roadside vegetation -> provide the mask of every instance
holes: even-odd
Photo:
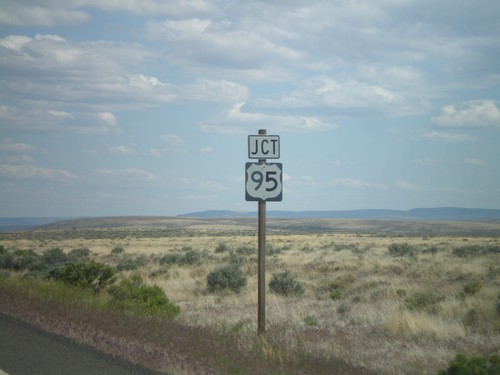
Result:
[[[430,374],[453,374],[453,366],[497,366],[500,343],[500,237],[492,235],[428,235],[421,222],[418,230],[394,235],[357,232],[299,232],[281,227],[269,233],[266,264],[267,302],[267,333],[257,336],[257,259],[256,238],[249,228],[220,227],[216,230],[201,228],[172,232],[165,237],[147,236],[153,229],[146,231],[108,229],[121,235],[102,234],[107,230],[72,230],[66,239],[59,231],[52,238],[45,233],[26,232],[25,239],[17,232],[15,238],[0,234],[0,310],[83,341],[99,348],[154,369],[174,374],[194,373],[261,374],[394,374],[407,373]],[[492,224],[488,224],[488,233],[494,232]]]

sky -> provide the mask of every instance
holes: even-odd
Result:
[[[171,215],[215,209],[256,212],[257,202],[245,200],[245,164],[248,159],[248,136],[258,134],[259,128],[280,137],[280,159],[283,166],[283,201],[266,203],[267,210],[341,210],[382,208],[405,210],[418,207],[500,208],[500,7],[497,0],[272,0],[268,1],[182,0],[1,0],[0,13],[0,217]]]

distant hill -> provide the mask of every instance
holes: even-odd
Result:
[[[467,208],[441,207],[439,208],[417,208],[405,211],[401,210],[375,209],[349,210],[313,211],[288,211],[270,210],[266,212],[266,216],[272,218],[309,219],[317,218],[362,219],[412,220],[459,221],[500,220],[500,209],[485,209]],[[254,212],[221,210],[212,210],[208,211],[195,212],[177,215],[181,217],[198,218],[219,218],[242,217],[256,217],[258,213]]]
[[[64,219],[66,218],[62,218],[30,217],[6,217],[4,218],[0,218],[0,232],[5,232],[21,230],[26,230],[37,227],[43,225],[53,223]]]

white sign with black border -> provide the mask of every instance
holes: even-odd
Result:
[[[258,163],[246,162],[246,169],[245,181],[246,191],[246,201],[282,201],[282,163]]]
[[[277,135],[248,135],[248,159],[280,159],[280,137]]]

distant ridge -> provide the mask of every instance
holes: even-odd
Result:
[[[57,222],[61,220],[66,220],[71,218],[61,217],[55,217],[51,218],[47,217],[7,217],[1,218],[0,216],[0,232],[4,232],[22,230],[26,230],[34,228],[39,226]]]
[[[266,212],[266,216],[272,218],[306,219],[321,218],[356,219],[376,219],[399,220],[424,220],[447,221],[467,221],[490,220],[500,220],[500,209],[463,208],[449,207],[441,207],[437,208],[417,208],[409,210],[370,209],[352,210],[309,211],[287,211],[271,210]],[[258,213],[243,211],[217,210],[210,210],[208,211],[194,212],[178,215],[179,217],[202,218],[219,218],[242,217],[255,217]]]

